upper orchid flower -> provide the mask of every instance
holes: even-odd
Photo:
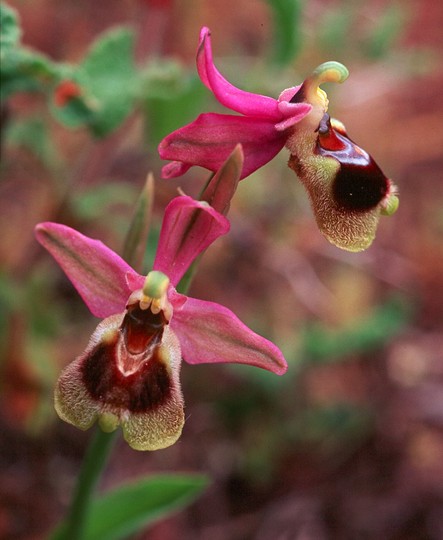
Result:
[[[343,249],[354,252],[361,251],[369,247],[374,239],[380,216],[393,214],[398,206],[397,188],[391,180],[387,178],[370,155],[350,139],[343,124],[324,113],[316,130],[310,129],[308,124],[298,132],[294,132],[286,144],[291,153],[288,165],[293,169],[308,191],[317,224],[323,235],[333,244]]]
[[[163,168],[162,175],[165,179],[183,175],[192,165],[199,165],[213,171],[217,170],[238,142],[242,144],[245,157],[242,178],[246,177],[272,159],[284,146],[290,129],[310,112],[313,107],[308,103],[290,103],[291,99],[300,87],[294,87],[283,91],[278,99],[273,98],[240,90],[227,81],[216,68],[213,61],[209,28],[204,27],[201,31],[197,55],[197,69],[202,82],[212,91],[220,103],[243,116],[212,113],[201,114],[194,122],[168,135],[159,145],[159,153],[162,159],[175,160]]]
[[[229,230],[229,221],[205,202],[198,202],[187,196],[178,196],[166,208],[153,269],[147,276],[140,275],[115,253],[99,241],[91,239],[64,225],[46,222],[36,226],[36,237],[57,261],[94,315],[104,319],[95,330],[85,351],[61,373],[55,392],[56,410],[62,419],[82,429],[87,429],[97,420],[105,431],[112,431],[121,423],[125,438],[133,449],[150,450],[164,448],[174,443],[180,436],[184,422],[183,399],[180,388],[179,373],[182,356],[189,364],[224,362],[250,364],[282,375],[288,367],[278,347],[248,329],[229,309],[215,303],[194,299],[177,292],[175,287],[194,259],[217,238]]]
[[[283,91],[278,100],[240,90],[224,79],[213,63],[209,29],[202,28],[197,55],[197,67],[201,80],[214,94],[220,103],[244,116],[203,113],[193,122],[167,136],[159,145],[160,156],[164,159],[176,160],[163,167],[163,178],[179,176],[195,164],[215,171],[236,143],[242,143],[245,155],[242,179],[271,160],[285,145],[290,151],[289,166],[295,171],[307,189],[319,229],[329,241],[341,248],[351,251],[359,251],[367,248],[374,238],[380,215],[394,213],[398,205],[395,185],[382,172],[370,155],[350,140],[342,124],[328,117],[328,98],[320,85],[326,82],[343,82],[349,76],[346,67],[337,62],[327,62],[319,66],[302,84]]]

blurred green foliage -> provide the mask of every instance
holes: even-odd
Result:
[[[8,146],[22,148],[28,150],[50,170],[56,169],[59,161],[59,157],[53,142],[49,139],[47,128],[41,117],[36,116],[22,119],[11,122],[5,131],[5,136]]]
[[[136,69],[134,61],[134,31],[128,28],[116,28],[104,33],[91,45],[83,60],[77,65],[53,62],[46,57],[23,46],[20,41],[21,36],[18,15],[3,2],[1,8],[2,27],[1,98],[3,104],[13,95],[19,92],[39,92],[46,96],[49,109],[55,118],[68,128],[86,127],[94,137],[104,138],[117,129],[136,108],[137,104],[143,104],[148,122],[150,139],[157,143],[170,131],[188,121],[201,110],[201,101],[206,91],[196,75],[186,70],[173,59],[151,60]],[[28,137],[20,139],[25,145],[37,138],[34,132]],[[17,140],[17,133],[12,132],[11,138]],[[28,129],[37,129],[35,124]]]
[[[102,218],[113,214],[112,209],[120,205],[131,206],[138,195],[138,191],[136,187],[131,185],[113,181],[109,181],[106,183],[76,191],[70,198],[70,205],[71,209],[77,217],[83,221],[91,221]]]
[[[160,519],[183,508],[195,500],[208,485],[207,479],[201,475],[171,475],[155,475],[145,478],[141,478],[134,482],[122,485],[94,501],[91,507],[83,540],[95,540],[101,538],[108,540],[119,540],[129,537],[138,531],[148,527]],[[62,526],[51,535],[51,540],[60,540],[66,537]]]
[[[21,31],[19,26],[18,17],[14,10],[4,3],[0,3],[0,30],[1,28],[0,41],[1,46],[0,53],[0,69],[1,83],[0,96],[2,103],[10,96],[17,92],[30,91],[36,91],[42,89],[45,83],[53,78],[54,74],[53,66],[44,56],[20,46]]]
[[[334,330],[325,327],[325,325],[318,322],[312,323],[301,332],[301,339],[300,364],[305,365],[342,361],[354,354],[371,352],[387,343],[396,335],[404,329],[412,315],[412,308],[403,296],[397,296],[375,307],[370,315],[354,322],[351,326],[342,329]]]
[[[147,135],[150,143],[154,146],[169,133],[189,122],[204,110],[209,93],[195,73],[185,68],[174,60],[166,61],[153,60],[147,64],[142,76],[142,83],[143,105],[148,131]]]
[[[289,63],[300,53],[302,46],[302,17],[304,4],[304,0],[267,0],[272,12],[274,25],[273,42],[274,53],[273,60],[278,66],[283,66]]]
[[[72,99],[68,99],[65,106],[52,102],[51,109],[55,117],[67,126],[73,128],[86,125],[96,137],[102,138],[116,129],[133,109],[135,96],[137,92],[138,79],[133,60],[134,32],[128,29],[120,28],[107,32],[98,38],[92,45],[83,61],[77,66],[65,71],[60,84],[65,80],[72,81],[78,86],[80,94]]]
[[[397,41],[408,20],[408,11],[404,3],[394,2],[382,7],[372,8],[362,1],[344,0],[341,2],[326,6],[322,11],[317,24],[317,30],[315,36],[321,50],[333,56],[346,54],[347,57],[353,56],[368,61],[373,61],[388,57],[393,53]]]

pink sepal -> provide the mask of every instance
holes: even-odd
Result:
[[[182,353],[184,360],[191,364],[208,363],[229,363],[246,364],[262,368],[280,375],[285,373],[287,369],[287,364],[280,350],[271,342],[255,333],[246,326],[228,309],[218,304],[188,297],[185,303],[179,309],[178,304],[181,295],[174,293],[171,297],[174,307],[174,316],[171,322],[171,328],[179,337]]]
[[[286,138],[285,134],[275,129],[274,123],[262,119],[213,113],[205,113],[198,116],[195,121],[168,135],[159,145],[159,153],[161,158],[181,162],[186,165],[186,170],[191,165],[197,165],[216,172],[223,164],[238,143],[241,142],[244,154],[244,164],[241,178],[244,178],[268,162],[283,148]],[[175,165],[167,170],[167,178],[171,178],[173,173],[181,173],[180,168]]]
[[[134,278],[139,275],[120,257],[100,241],[88,238],[70,227],[55,223],[47,222],[36,225],[35,234],[38,241],[45,247],[58,263],[79,293],[92,313],[101,319],[124,311],[126,306],[126,302],[132,291],[125,276],[129,275]]]

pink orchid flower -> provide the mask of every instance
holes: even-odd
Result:
[[[58,381],[55,393],[55,408],[62,419],[82,429],[87,429],[97,420],[104,431],[111,431],[121,424],[125,440],[136,450],[152,450],[168,447],[179,438],[184,422],[184,407],[179,378],[182,356],[189,364],[227,362],[253,365],[281,375],[287,370],[286,361],[277,347],[245,326],[230,310],[218,304],[188,297],[174,289],[194,259],[217,238],[229,230],[229,221],[206,202],[198,202],[187,196],[178,196],[166,208],[153,269],[147,276],[140,275],[115,253],[98,240],[93,240],[62,224],[46,222],[36,226],[36,239],[48,250],[74,285],[93,315],[104,319],[95,330],[84,353],[65,368]]]
[[[291,128],[306,116],[312,110],[312,105],[306,102],[294,103],[290,101],[301,86],[297,86],[284,90],[277,99],[240,90],[227,81],[214,66],[209,29],[205,27],[201,30],[197,56],[197,69],[202,82],[210,89],[221,104],[241,115],[231,115],[208,113],[202,114],[193,122],[168,135],[159,145],[160,158],[167,160],[175,160],[162,168],[162,175],[165,179],[183,175],[192,165],[199,165],[215,172],[227,157],[237,143],[242,144],[245,157],[242,178],[246,177],[272,159],[284,146]]]
[[[290,152],[289,164],[307,190],[318,227],[322,233],[332,244],[349,251],[360,251],[368,248],[374,239],[380,216],[393,214],[398,206],[397,187],[384,174],[369,154],[350,139],[342,123],[328,116],[328,96],[319,86],[326,82],[343,82],[349,74],[345,66],[333,61],[322,63],[301,85],[284,90],[278,99],[242,91],[226,81],[213,64],[209,28],[202,28],[197,55],[197,67],[201,80],[213,93],[220,103],[241,114],[236,116],[211,113],[202,114],[193,122],[165,137],[158,146],[162,159],[174,160],[162,168],[162,177],[167,178],[179,176],[196,164],[215,172],[237,142],[242,144],[245,156],[245,162],[241,178],[244,178],[269,161],[285,146]]]

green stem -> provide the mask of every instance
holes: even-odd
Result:
[[[114,442],[116,438],[117,431],[105,432],[97,425],[84,458],[72,498],[68,515],[61,528],[58,528],[51,540],[83,540],[86,530],[88,515],[96,486],[107,461]],[[152,210],[153,188],[153,179],[148,177],[144,188],[136,206],[136,212],[130,225],[129,232],[124,243],[123,250],[125,260],[130,262],[135,266],[141,266],[143,256],[136,256],[144,252],[139,249],[139,245],[145,245]]]
[[[63,532],[62,536],[63,540],[83,540],[88,514],[92,497],[102,471],[106,463],[113,444],[115,440],[117,431],[110,433],[105,433],[97,426],[83,461],[69,512],[63,528]]]

